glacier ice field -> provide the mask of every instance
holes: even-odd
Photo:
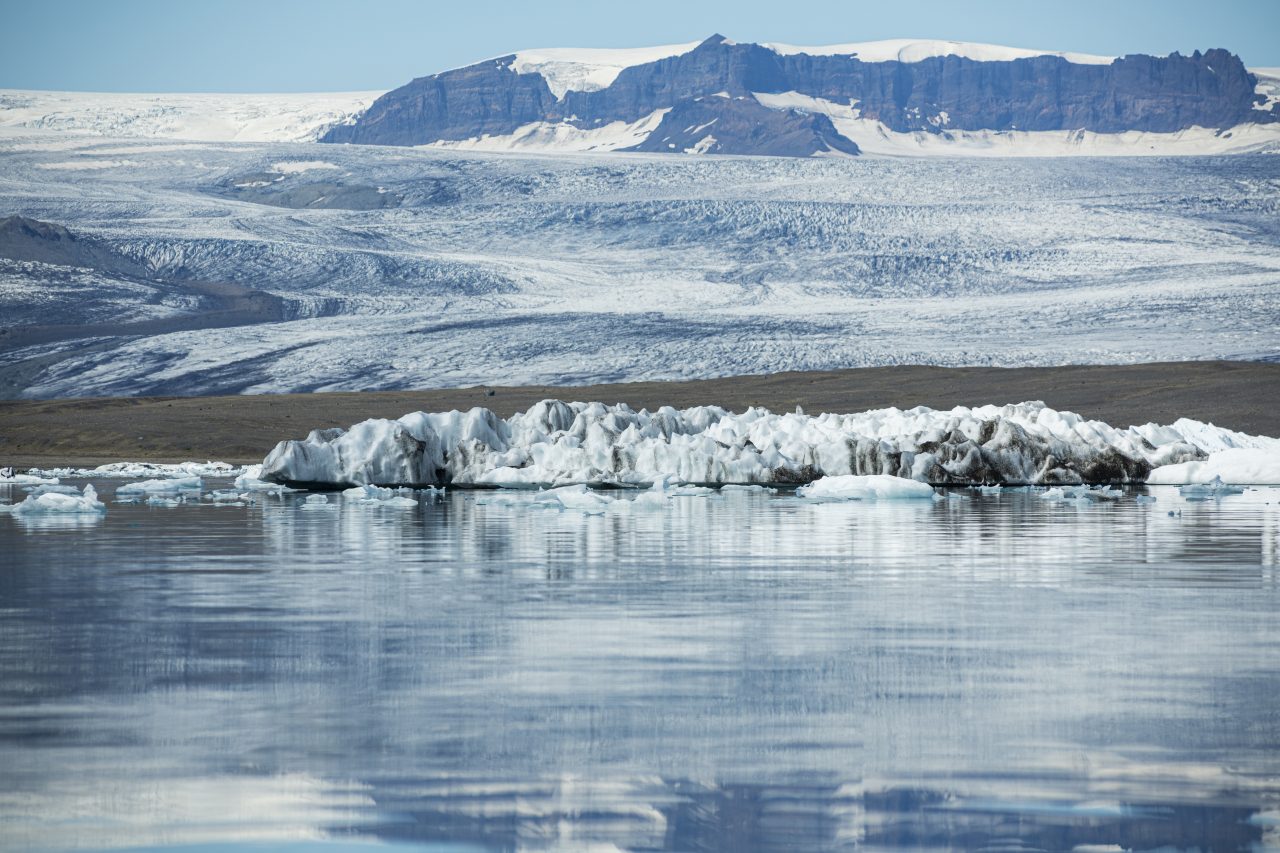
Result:
[[[9,129],[0,134],[0,396],[249,393],[681,379],[906,363],[1007,366],[1206,359],[1280,360],[1280,159],[1274,155],[1160,158],[855,159],[679,158],[638,155],[498,155],[305,143],[241,143],[111,138]]]

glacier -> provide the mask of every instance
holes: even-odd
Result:
[[[0,397],[260,393],[668,380],[896,364],[1027,366],[1053,364],[1280,358],[1280,157],[1262,156],[1159,158],[802,160],[761,158],[490,154],[289,143],[175,143],[8,128],[0,131],[0,209],[18,217],[0,229]]]
[[[600,485],[665,488],[669,484],[806,484],[813,499],[908,494],[916,488],[866,477],[887,477],[938,485],[991,484],[1069,485],[1107,483],[1173,482],[1185,468],[1228,452],[1274,461],[1280,458],[1280,439],[1247,435],[1184,419],[1168,426],[1149,424],[1121,429],[1034,402],[937,410],[888,408],[853,414],[778,414],[756,407],[737,414],[712,406],[635,411],[627,405],[546,400],[505,420],[485,408],[437,413],[414,412],[397,419],[370,419],[350,427],[313,430],[305,439],[280,441],[253,473],[263,481],[298,487],[333,488],[454,485],[529,488],[541,486]],[[593,496],[575,502],[597,502]]]

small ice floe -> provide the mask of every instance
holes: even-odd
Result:
[[[364,485],[351,488],[343,491],[340,495],[344,501],[352,501],[364,506],[391,508],[415,508],[420,504],[413,496],[413,490],[405,488],[395,489],[370,485]]]
[[[1215,499],[1231,495],[1243,494],[1243,487],[1226,483],[1219,476],[1215,476],[1212,480],[1206,483],[1196,483],[1182,486],[1179,490],[1180,495],[1188,500],[1199,501]]]
[[[778,489],[756,484],[749,485],[727,484],[720,487],[720,493],[747,493],[776,494]]]
[[[67,467],[47,469],[35,469],[30,473],[58,477],[85,477],[130,479],[139,478],[224,477],[236,476],[244,467],[216,461],[202,462],[189,461],[182,463],[121,462],[105,464],[94,468],[81,468]]]
[[[297,490],[286,487],[278,483],[268,482],[261,479],[262,464],[246,466],[234,481],[235,488],[255,492],[266,492],[278,495],[288,492],[293,492]]]
[[[1135,498],[1135,502],[1139,504],[1151,504],[1156,502],[1158,500],[1153,496],[1143,494],[1145,495],[1139,495]]]
[[[1047,501],[1083,505],[1099,502],[1120,500],[1124,491],[1106,485],[1100,486],[1090,486],[1080,485],[1065,487],[1052,487],[1038,495],[1038,499]]]
[[[684,484],[671,487],[666,490],[666,494],[671,497],[702,497],[709,496],[716,493],[715,489],[708,487]]]
[[[183,497],[166,497],[159,495],[150,495],[145,502],[148,506],[171,508],[179,506],[184,503]]]
[[[235,489],[221,489],[217,490],[213,490],[203,495],[203,499],[211,502],[216,506],[231,506],[244,505],[253,499],[251,494],[241,492]]]
[[[665,477],[655,482],[649,489],[641,491],[620,490],[598,491],[582,483],[531,492],[525,491],[506,491],[490,493],[476,498],[475,503],[481,506],[526,506],[536,508],[574,511],[587,515],[602,515],[606,513],[625,513],[635,510],[661,510],[669,506],[672,498],[703,497],[716,494],[715,490],[699,486],[671,485]]]
[[[27,487],[24,489],[29,495],[36,496],[55,493],[62,494],[77,494],[80,492],[76,488],[68,485],[50,484],[44,484],[34,487]]]
[[[539,503],[557,503],[562,509],[572,510],[591,515],[606,513],[618,499],[602,493],[590,490],[586,485],[579,484],[550,489],[539,493],[535,500]]]
[[[48,477],[31,474],[18,474],[11,468],[0,469],[0,485],[15,485],[19,486],[40,485],[56,485],[61,481],[56,477]]]
[[[105,513],[106,509],[105,505],[97,499],[96,491],[92,485],[86,485],[81,493],[47,492],[37,495],[28,495],[22,503],[0,505],[0,512],[17,516],[43,514],[76,514]]]
[[[165,479],[155,479],[123,484],[116,489],[116,495],[140,494],[155,495],[175,495],[185,492],[199,492],[203,487],[203,483],[200,477],[196,476]]]
[[[853,500],[934,499],[934,489],[928,484],[889,475],[878,474],[874,475],[841,475],[824,477],[798,489],[796,496],[812,500]]]
[[[1000,495],[1003,490],[1003,486],[996,484],[998,485],[980,485],[975,487],[978,492],[983,495]]]
[[[317,494],[312,494],[307,496],[303,503],[300,505],[300,509],[306,511],[318,511],[333,510],[337,508],[336,504],[329,501],[327,495]]]

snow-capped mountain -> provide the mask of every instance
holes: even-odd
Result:
[[[829,156],[861,153],[928,153],[936,147],[1020,153],[1146,152],[1182,147],[1200,153],[1275,147],[1280,115],[1275,79],[1251,73],[1235,55],[1221,48],[1191,55],[1103,57],[951,42],[901,40],[815,47],[736,43],[717,34],[699,43],[617,51],[556,49],[523,51],[415,80],[378,98],[357,120],[328,129],[321,141],[392,145],[426,145],[487,150],[557,150]]]
[[[117,137],[253,143],[327,141],[428,146],[460,150],[558,153],[633,150],[653,153],[938,156],[1190,155],[1280,151],[1280,68],[1244,69],[1238,58],[1222,50],[1186,56],[1115,58],[946,41],[896,40],[814,47],[780,44],[740,45],[717,36],[706,41],[649,48],[527,50],[420,79],[391,92],[295,94],[133,94],[0,90],[0,133],[36,130]]]

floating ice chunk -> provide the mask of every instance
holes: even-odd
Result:
[[[22,503],[0,505],[0,511],[18,516],[50,513],[73,514],[96,513],[105,513],[106,506],[98,500],[96,492],[92,485],[86,485],[81,494],[68,494],[61,492],[49,492],[36,495],[29,495]]]
[[[720,487],[721,493],[752,493],[777,494],[777,489],[757,484],[744,485],[742,484],[727,484]]]
[[[1154,496],[1148,495],[1138,495],[1135,500],[1137,504],[1149,504],[1154,503],[1158,500]]]
[[[536,499],[537,503],[558,503],[562,508],[581,512],[585,514],[602,514],[608,511],[615,498],[590,490],[584,483],[551,489],[539,493]]]
[[[1063,488],[1057,487],[1052,487],[1038,495],[1039,499],[1049,501],[1062,501],[1066,499],[1066,494]]]
[[[300,506],[300,509],[306,511],[320,511],[336,509],[336,504],[330,503],[327,496],[319,494],[311,494],[306,497],[304,501]]]
[[[70,485],[47,484],[43,484],[35,487],[28,487],[24,490],[30,495],[37,496],[44,494],[56,493],[65,494],[77,494],[78,490]]]
[[[200,477],[196,476],[168,479],[156,479],[124,484],[116,488],[116,494],[134,494],[165,495],[176,494],[186,491],[200,491],[203,487],[203,483]]]
[[[979,493],[985,495],[1000,495],[1002,491],[1002,486],[998,485],[978,485],[976,488]]]
[[[93,468],[73,468],[33,469],[33,473],[38,473],[47,476],[72,477],[121,478],[204,477],[232,477],[244,470],[242,466],[236,466],[223,462],[189,462],[175,464],[142,462],[127,462],[109,463]]]
[[[419,507],[418,501],[406,496],[398,495],[389,498],[366,500],[359,501],[362,505],[372,504],[382,508],[392,508],[409,509]]]
[[[1182,486],[1179,490],[1180,495],[1189,500],[1207,500],[1232,495],[1242,494],[1244,491],[1243,487],[1224,483],[1221,478],[1215,476],[1212,480],[1206,483],[1196,483]]]
[[[716,493],[715,489],[708,487],[684,484],[669,489],[665,492],[671,497],[700,497],[712,495]]]
[[[0,474],[0,485],[16,485],[20,486],[37,485],[56,485],[61,481],[56,477],[47,477],[34,474],[19,474],[15,473],[10,469],[5,469],[6,473]]]
[[[1223,449],[1209,454],[1207,459],[1186,462],[1155,468],[1146,479],[1149,484],[1180,485],[1185,484],[1206,484],[1216,479],[1226,483],[1241,485],[1267,485],[1280,484],[1280,449],[1261,447]]]
[[[164,497],[160,495],[150,495],[145,502],[148,506],[167,507],[176,507],[185,502],[182,497]]]
[[[389,488],[367,485],[348,488],[341,493],[344,500],[384,500],[396,496],[396,490]]]
[[[796,490],[796,496],[813,500],[852,500],[933,499],[935,493],[933,488],[927,484],[888,475],[840,475],[822,478]]]
[[[405,488],[395,489],[370,485],[362,485],[345,490],[340,494],[344,501],[353,501],[363,506],[393,508],[411,508],[416,507],[420,504],[413,494],[413,490]],[[428,488],[426,492],[428,497],[433,497],[444,491]]]
[[[1112,501],[1119,500],[1123,495],[1123,491],[1106,485],[1096,487],[1086,487],[1079,492],[1079,497],[1095,501]]]

